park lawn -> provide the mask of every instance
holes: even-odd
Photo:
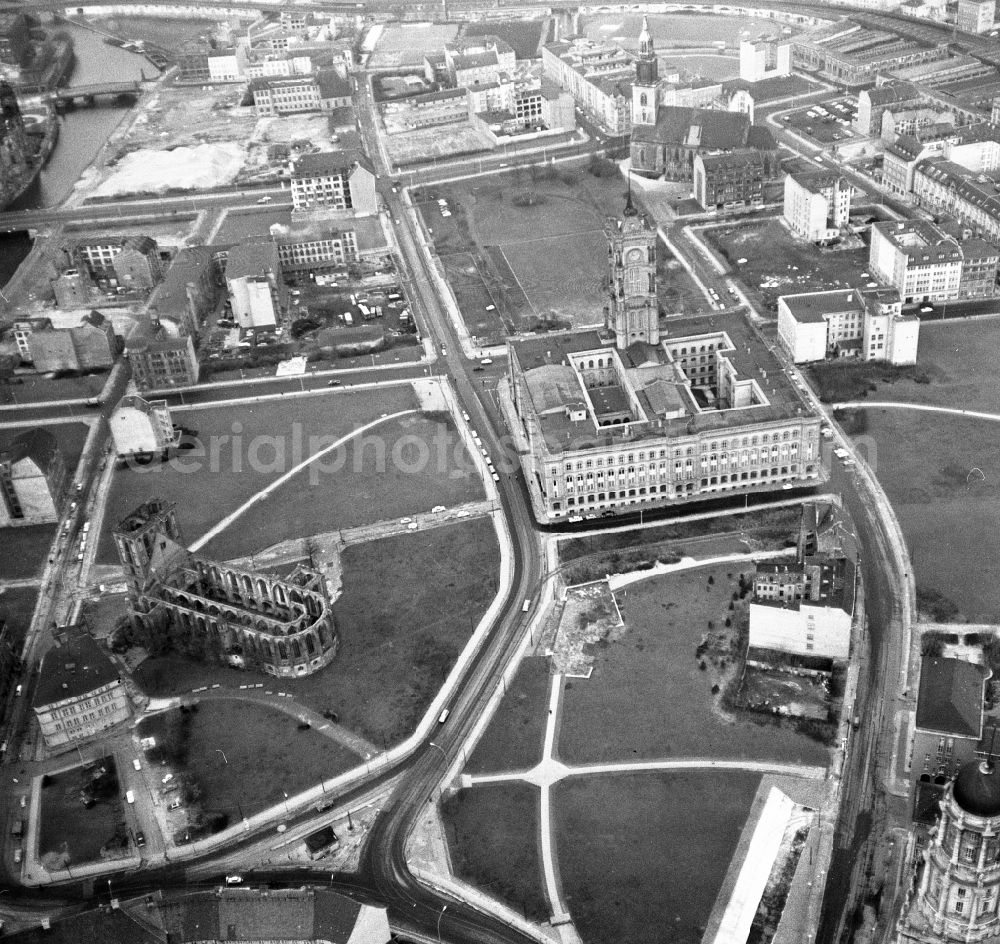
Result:
[[[516,58],[520,60],[532,60],[540,57],[539,45],[541,41],[543,29],[549,30],[548,20],[544,19],[536,20],[507,20],[466,23],[462,35],[470,37],[489,35],[499,36],[513,48]]]
[[[568,679],[565,686],[561,727],[557,747],[561,761],[576,764],[687,756],[778,760],[823,765],[828,757],[821,744],[769,718],[741,714],[731,718],[721,716],[711,691],[714,673],[700,670],[696,650],[713,621],[715,633],[736,631],[723,628],[732,594],[738,589],[739,566],[722,564],[643,580],[615,594],[627,629],[615,642],[601,641],[593,648],[594,670],[589,679]]]
[[[58,774],[46,776],[41,792],[40,827],[38,841],[38,855],[43,859],[48,853],[67,857],[71,865],[99,860],[101,848],[126,827],[120,791],[107,801],[99,802],[89,809],[85,808],[79,796],[80,788],[90,779],[83,767],[76,767]],[[114,759],[106,756],[101,763],[114,769]]]
[[[966,619],[973,622],[996,622],[1000,617],[1000,584],[986,563],[1000,555],[1000,443],[995,422],[910,411],[872,408],[862,411],[864,434],[856,438],[892,503],[908,545],[918,589],[937,591],[951,600]]]
[[[310,677],[281,680],[184,658],[174,654],[144,661],[136,673],[136,680],[146,693],[155,697],[186,693],[197,687],[218,683],[234,688],[241,684],[264,682],[268,689],[285,691],[318,712],[336,711],[340,722],[380,747],[388,747],[409,735],[428,707],[496,593],[499,550],[491,521],[484,518],[350,546],[342,558],[344,591],[333,607],[341,641],[338,653],[332,664]]]
[[[117,563],[111,532],[118,521],[147,499],[157,496],[176,503],[182,538],[189,544],[313,451],[384,414],[417,407],[411,388],[401,387],[355,394],[348,393],[175,413],[175,421],[196,430],[206,453],[202,459],[192,450],[167,463],[116,471],[108,499],[98,553],[98,563]],[[283,540],[428,510],[436,504],[452,504],[483,496],[482,486],[458,441],[454,427],[444,414],[412,415],[382,424],[314,466],[305,469],[264,502],[250,509],[234,526],[212,539],[203,550],[207,555],[227,559],[243,556]],[[235,454],[231,440],[234,428],[243,439]],[[214,443],[220,443],[215,464],[210,459]],[[442,435],[440,451],[435,436]]]
[[[252,700],[208,698],[200,701],[190,715],[187,761],[177,772],[192,777],[202,791],[201,804],[206,814],[221,813],[228,816],[230,824],[267,808],[337,775],[363,762],[363,758],[315,730],[298,730],[298,718]],[[138,727],[140,737],[155,736],[162,731],[166,717],[165,713],[146,718]]]
[[[589,944],[661,944],[698,944],[739,839],[761,779],[759,774],[733,771],[705,772],[637,773],[563,780],[552,788],[557,857],[566,903],[581,938]]]
[[[37,601],[39,592],[37,588],[27,587],[0,588],[0,625],[6,623],[8,629],[11,633],[11,642],[19,652],[32,618]]]
[[[4,534],[5,546],[4,551],[0,556],[0,579],[24,579],[39,575],[51,548],[58,526],[53,524],[6,529]]]
[[[1000,359],[1000,331],[994,318],[921,320],[918,359],[916,367],[895,369],[882,365],[857,365],[844,374],[848,377],[870,367],[867,385],[840,385],[831,390],[830,401],[855,399],[865,395],[868,399],[909,402],[985,412],[1000,412],[1000,380],[995,367]]]
[[[777,218],[762,221],[703,229],[700,234],[730,265],[733,275],[745,285],[750,295],[757,297],[768,312],[776,312],[778,296],[831,289],[863,286],[871,280],[861,275],[868,270],[868,247],[846,250],[821,250],[811,244],[794,238]],[[741,257],[748,261],[739,264]],[[761,287],[766,282],[769,287]]]
[[[448,841],[451,861],[455,875],[534,921],[546,920],[551,915],[543,890],[539,843],[539,796],[537,788],[524,783],[506,783],[480,786],[459,791],[442,803],[442,816]]]
[[[550,685],[549,659],[544,657],[528,657],[523,660],[497,711],[467,762],[466,773],[479,773],[529,769],[541,762]]]

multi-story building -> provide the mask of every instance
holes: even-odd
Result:
[[[963,252],[957,241],[926,220],[878,222],[872,225],[869,258],[870,271],[881,283],[891,286],[898,291],[904,303],[949,300],[959,297],[963,258]]]
[[[217,302],[220,290],[216,252],[206,246],[194,246],[181,249],[174,258],[162,281],[157,287],[151,297],[148,309],[151,316],[162,324],[174,326],[177,333],[198,336],[202,320]]]
[[[705,210],[728,207],[763,205],[767,164],[762,153],[753,149],[738,149],[733,151],[716,154],[696,154],[693,165],[693,190],[695,198]]]
[[[356,262],[367,261],[379,266],[390,258],[391,252],[380,221],[377,217],[346,220],[325,220],[277,228],[272,233],[282,271],[291,272],[306,269],[312,270],[339,267]]]
[[[1000,937],[1000,846],[1000,771],[996,764],[995,747],[984,745],[979,758],[962,766],[953,782],[944,786],[932,821],[934,826],[928,837],[915,835],[905,843],[902,884],[903,894],[893,944],[988,944]]]
[[[49,330],[52,326],[51,319],[44,317],[14,320],[12,331],[13,338],[22,361],[31,363],[30,338],[35,330]]]
[[[81,371],[106,369],[112,366],[117,355],[118,347],[111,322],[96,310],[81,318],[80,324],[74,328],[35,327],[28,339],[28,343],[32,362],[37,371],[42,372],[70,370]]]
[[[251,79],[250,87],[257,115],[262,117],[316,111],[328,111],[335,108],[346,107],[351,104],[351,83],[335,70],[322,70],[318,72],[282,78],[263,77]]]
[[[973,238],[962,241],[963,264],[959,288],[959,298],[979,298],[994,297],[997,293],[997,282],[1000,271],[1000,250],[994,244],[982,239]]]
[[[65,499],[66,465],[54,436],[43,428],[37,428],[18,435],[6,450],[0,453],[0,527],[7,527],[50,523],[59,519]]]
[[[671,320],[669,334],[656,344],[636,342],[622,349],[592,330],[510,341],[510,425],[517,439],[536,515],[540,521],[625,510],[649,505],[671,505],[736,493],[778,490],[785,484],[816,483],[825,477],[819,453],[819,419],[783,372],[777,358],[742,316],[718,313],[708,317]]]
[[[795,363],[815,362],[831,357],[858,357],[867,361],[883,361],[899,365],[916,363],[919,334],[919,318],[902,315],[900,296],[895,290],[878,290],[864,291],[842,289],[802,294],[781,296],[778,301],[778,338]]]
[[[799,556],[794,563],[760,562],[755,566],[754,597],[749,607],[749,645],[753,648],[810,657],[846,661],[849,657],[856,588],[856,567],[847,556]]]
[[[131,369],[133,379],[141,391],[193,385],[198,382],[199,366],[192,336],[172,336],[156,323],[147,328],[137,329],[129,338],[126,345],[126,353]]]
[[[145,235],[125,237],[97,242],[90,240],[77,242],[71,253],[96,282],[129,289],[152,289],[163,277],[159,248],[154,239]]]
[[[570,93],[582,111],[612,135],[624,135],[630,131],[631,92],[634,67],[632,56],[617,47],[578,38],[570,41],[550,43],[543,47],[542,58],[545,76]]]
[[[56,644],[45,653],[42,660],[32,706],[46,746],[50,751],[70,748],[130,719],[130,706],[127,692],[116,668],[100,645],[81,627],[72,627],[56,637]]]
[[[51,283],[56,304],[59,308],[74,309],[85,307],[95,301],[98,293],[97,287],[87,271],[75,268],[69,268],[60,273]]]
[[[443,65],[451,84],[458,87],[468,87],[496,82],[502,75],[513,75],[517,68],[515,52],[506,41],[495,35],[465,36],[445,44]]]
[[[949,160],[927,159],[917,162],[913,172],[913,197],[916,204],[934,213],[951,215],[981,236],[994,241],[1000,241],[1000,189],[993,178],[983,173],[978,173]]]
[[[853,189],[846,179],[835,173],[820,171],[802,173],[793,173],[786,176],[784,186],[783,217],[794,234],[813,242],[823,242],[837,237],[848,223]]]
[[[926,128],[916,135],[904,134],[897,136],[893,142],[886,145],[883,160],[882,184],[896,195],[905,197],[911,193],[914,187],[914,177],[916,166],[927,157],[941,154],[946,150],[948,139],[955,133],[953,128],[936,125],[934,128]]]
[[[173,505],[153,498],[125,518],[112,533],[125,574],[133,623],[140,632],[169,639],[171,629],[204,636],[204,652],[242,667],[281,677],[307,676],[329,664],[337,652],[339,639],[326,582],[321,574],[299,566],[284,580],[224,565],[194,555],[183,546]]]
[[[180,433],[173,425],[170,412],[165,400],[147,400],[136,394],[127,394],[119,402],[109,419],[109,426],[117,457],[164,454],[179,442]]]
[[[275,326],[288,306],[287,290],[283,279],[277,246],[272,240],[259,239],[249,241],[233,246],[229,251],[226,263],[225,278],[234,317],[241,328],[249,329]]]
[[[756,82],[767,79],[791,74],[791,44],[788,40],[778,42],[741,40],[739,49],[740,61],[740,78],[745,81]]]
[[[656,230],[634,209],[630,189],[622,219],[609,219],[606,230],[609,252],[608,304],[605,309],[605,329],[612,333],[619,348],[625,348],[634,343],[657,344],[659,340],[659,312],[656,283]]]
[[[898,110],[918,107],[924,103],[921,91],[912,83],[899,80],[887,80],[870,89],[861,90],[858,95],[858,106],[853,121],[854,127],[860,134],[868,136],[881,136],[884,117],[885,111]]]
[[[958,0],[957,13],[957,28],[962,31],[977,34],[985,33],[992,29],[996,12],[996,0]]]
[[[212,50],[207,54],[209,77],[210,81],[217,82],[234,82],[239,81],[244,77],[249,57],[248,50],[245,43],[240,43],[231,48]]]
[[[349,212],[357,217],[378,213],[374,172],[363,155],[356,151],[309,152],[298,158],[292,166],[291,183],[294,210],[324,209]]]

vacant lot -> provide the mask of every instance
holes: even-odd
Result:
[[[543,30],[548,26],[548,20],[543,18],[535,20],[518,20],[494,21],[466,24],[463,30],[463,35],[469,37],[488,35],[496,35],[508,43],[513,49],[517,59],[539,59]]]
[[[299,730],[296,717],[251,701],[203,699],[191,713],[185,762],[174,770],[191,778],[201,794],[200,805],[206,814],[223,813],[231,823],[282,801],[287,793],[289,797],[362,763],[362,758],[314,730]],[[169,713],[149,717],[139,725],[139,733],[142,737],[162,735]]]
[[[990,567],[983,565],[1000,554],[1000,444],[995,423],[911,411],[870,409],[863,411],[868,441],[874,441],[878,451],[867,456],[893,505],[907,540],[919,590],[936,590],[954,602],[967,620],[993,622],[1000,618],[1000,588]]]
[[[795,239],[776,218],[767,221],[702,230],[702,235],[728,262],[734,273],[769,312],[775,312],[779,295],[865,285],[870,279],[862,277],[868,266],[868,247],[845,250],[820,250],[811,244]]]
[[[478,773],[528,769],[540,762],[546,725],[550,678],[548,657],[530,657],[524,659],[497,712],[494,716],[468,762],[467,772]]]
[[[21,383],[0,385],[0,405],[19,405],[29,403],[38,403],[53,400],[63,400],[96,397],[101,391],[108,378],[107,372],[82,376],[69,376],[58,379],[51,379],[44,375],[27,375],[20,378]],[[13,421],[17,419],[16,413],[12,412],[4,418]]]
[[[115,780],[109,795],[87,810],[81,799],[81,790],[92,781],[91,771],[81,766],[57,775],[45,777],[41,793],[41,814],[38,851],[43,863],[58,866],[68,863],[72,865],[99,860],[102,847],[126,836],[122,800]],[[106,757],[100,763],[114,776],[115,766],[112,758]]]
[[[792,729],[741,715],[729,719],[718,711],[713,693],[714,673],[700,668],[699,646],[710,633],[732,635],[736,632],[724,622],[735,617],[729,605],[738,587],[738,567],[721,565],[644,580],[615,595],[627,628],[612,643],[605,639],[595,645],[593,675],[588,679],[567,680],[558,749],[561,759],[572,764],[678,756],[737,757],[823,764],[827,754],[821,745]]]
[[[5,552],[0,555],[0,579],[23,579],[36,576],[44,564],[57,529],[57,525],[53,524],[5,530],[4,538],[6,543]]]
[[[543,890],[539,852],[538,791],[532,786],[518,783],[477,787],[460,791],[445,802],[442,809],[454,871],[458,877],[470,882],[486,893],[501,900],[531,920],[543,920],[550,916]]]
[[[6,623],[11,635],[11,643],[19,650],[31,621],[38,596],[38,590],[34,588],[15,587],[0,590],[0,624]]]
[[[305,678],[276,680],[172,656],[146,660],[136,673],[136,680],[149,695],[188,693],[193,688],[217,682],[232,687],[258,680],[287,693],[318,711],[335,711],[342,723],[380,746],[389,746],[409,735],[427,708],[495,594],[497,585],[498,547],[490,520],[477,520],[348,547],[343,555],[343,593],[333,608],[341,638],[340,649],[333,663],[317,674]]]
[[[553,799],[559,867],[568,907],[583,940],[591,944],[615,944],[624,940],[637,944],[698,944],[761,780],[758,774],[728,771],[724,773],[649,773],[570,779],[555,785]]]
[[[351,430],[387,414],[416,407],[416,401],[410,388],[345,394],[178,413],[177,421],[196,431],[205,453],[188,452],[166,464],[118,471],[111,487],[97,559],[104,564],[118,560],[109,532],[119,520],[148,498],[158,496],[178,503],[178,519],[184,538],[189,544],[293,466]],[[306,468],[266,501],[252,507],[238,523],[209,542],[203,550],[209,556],[228,559],[251,553],[284,539],[368,523],[481,497],[482,485],[458,444],[457,433],[446,416],[409,415],[382,425],[331,454],[313,469]]]

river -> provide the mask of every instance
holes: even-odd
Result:
[[[69,195],[82,172],[88,167],[124,116],[127,107],[114,106],[105,100],[101,100],[93,107],[79,106],[60,117],[59,140],[49,161],[35,184],[13,205],[12,209],[28,209],[50,207],[59,204]],[[74,39],[75,64],[68,83],[70,87],[106,81],[122,81],[155,78],[160,71],[144,57],[105,43],[101,34],[69,22],[58,22],[53,28],[68,31]]]

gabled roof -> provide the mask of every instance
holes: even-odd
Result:
[[[981,734],[984,687],[989,671],[976,664],[955,658],[925,657],[921,664],[916,720],[917,728],[958,736],[979,738]]]
[[[351,98],[352,90],[350,82],[334,69],[328,69],[316,72],[316,79],[322,99]]]
[[[370,172],[374,172],[366,157],[358,150],[337,150],[306,153],[299,157],[294,164],[292,176],[298,178],[304,178],[329,175],[344,170],[349,170],[358,164]]]
[[[751,124],[749,116],[743,113],[682,106],[660,106],[657,111],[656,123],[651,126],[639,126],[633,129],[632,141],[680,146],[684,145],[709,150],[728,150],[743,147],[747,144]]]
[[[229,251],[225,271],[226,280],[264,276],[276,273],[281,269],[276,248],[271,240],[264,238],[236,244]]]

